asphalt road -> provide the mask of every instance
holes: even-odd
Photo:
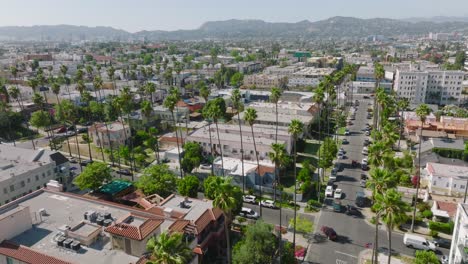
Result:
[[[273,209],[262,207],[262,219],[267,223],[273,224],[274,225],[279,225],[279,209]],[[288,208],[283,208],[282,211],[282,221],[281,225],[284,226],[288,226],[289,220],[293,218],[294,216],[294,212],[292,209]],[[244,203],[244,207],[250,208],[259,213],[259,206],[254,204]],[[312,221],[313,223],[314,219],[314,216],[309,214],[303,214],[298,212],[296,216],[301,216],[301,218],[306,218]]]
[[[325,225],[334,228],[338,235],[338,240],[334,242],[326,240],[319,243],[313,243],[310,248],[307,261],[314,263],[326,263],[349,264],[358,263],[358,256],[361,251],[365,249],[365,244],[374,242],[375,228],[364,221],[364,219],[333,212],[331,206],[327,206],[322,212],[316,224],[316,230],[320,233],[320,227]],[[372,124],[372,119],[366,119],[366,111],[371,100],[362,100],[362,98],[355,98],[360,100],[360,105],[356,113],[356,118],[353,125],[349,126],[351,134],[347,137],[349,144],[342,146],[346,152],[347,159],[340,160],[344,168],[338,175],[336,184],[337,188],[341,188],[344,193],[342,201],[342,205],[355,204],[355,200],[356,192],[364,190],[359,184],[361,172],[363,171],[359,168],[351,168],[351,161],[356,159],[359,163],[364,156],[361,154],[364,139],[367,138],[362,130],[366,125],[366,123]],[[412,256],[414,255],[414,250],[407,248],[403,243],[403,235],[399,233],[392,233],[392,250],[399,253]],[[382,229],[379,233],[379,248],[388,248],[387,232]],[[325,201],[326,205],[331,205],[332,200],[330,198]],[[448,255],[448,250],[442,249],[442,253]]]

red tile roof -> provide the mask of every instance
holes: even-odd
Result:
[[[4,240],[0,245],[0,255],[4,255],[25,263],[32,264],[72,264],[72,263],[38,252],[25,246],[17,245],[12,242]]]
[[[437,205],[437,209],[444,211],[446,211],[451,218],[452,218],[455,216],[457,209],[457,205],[453,203],[440,201],[435,201],[436,205]]]
[[[207,209],[195,222],[196,228],[198,233],[201,233],[211,222],[216,220],[222,215],[222,211],[221,210],[217,208],[212,208],[214,209]]]
[[[129,238],[135,240],[142,240],[157,229],[164,221],[160,219],[147,219],[144,223],[139,226],[135,226],[130,224],[124,223],[123,222],[115,224],[106,228],[105,231],[112,234]]]
[[[188,220],[176,220],[168,229],[172,232],[178,232],[183,233],[186,226],[190,224],[190,221]]]

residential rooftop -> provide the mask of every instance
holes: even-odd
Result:
[[[428,162],[426,166],[427,169],[430,173],[439,177],[451,177],[459,179],[467,179],[468,177],[468,167],[451,165],[435,163]]]

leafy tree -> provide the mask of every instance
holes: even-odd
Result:
[[[33,113],[32,114],[30,120],[31,125],[38,128],[43,128],[48,126],[52,123],[51,122],[50,118],[47,112],[40,110]]]
[[[197,143],[193,142],[186,142],[183,147],[184,150],[184,154],[182,160],[181,165],[183,169],[186,173],[191,173],[193,169],[199,166],[201,162],[202,154],[202,150],[201,146]]]
[[[215,197],[216,192],[218,187],[221,183],[222,182],[222,178],[220,177],[214,176],[210,176],[206,178],[203,183],[204,189],[204,196],[211,200],[213,200]]]
[[[166,197],[172,193],[175,192],[177,184],[176,183],[176,177],[174,173],[170,171],[168,165],[164,164],[158,164],[147,168],[143,171],[142,175],[136,183],[136,186],[143,191],[145,195],[157,194],[163,197]]]
[[[335,141],[331,138],[325,138],[322,144],[319,149],[319,153],[320,157],[319,166],[321,168],[327,168],[331,167],[336,156],[338,151],[338,148]]]
[[[432,251],[429,251],[417,250],[415,254],[415,259],[413,260],[413,264],[438,264],[440,263],[438,258],[436,254]]]
[[[200,183],[198,177],[197,177],[193,175],[186,175],[184,178],[180,179],[177,183],[178,188],[178,192],[183,196],[188,196],[193,198],[197,198],[198,195],[198,191]]]
[[[111,169],[105,163],[99,162],[93,162],[85,167],[81,174],[75,178],[74,183],[77,186],[82,190],[87,189],[96,190],[104,183],[112,180]]]
[[[277,240],[271,231],[273,230],[272,226],[260,220],[253,225],[247,226],[246,232],[244,238],[236,244],[233,250],[233,264],[242,264],[246,263],[255,264],[268,264],[273,263],[273,258],[275,254],[276,244]]]
[[[159,235],[151,237],[148,241],[146,246],[147,250],[151,253],[150,261],[146,263],[171,264],[176,264],[189,263],[192,257],[192,252],[183,238],[183,233],[172,233],[164,232]]]
[[[237,72],[231,77],[230,84],[235,87],[239,87],[242,83],[244,77],[242,73],[238,72]]]

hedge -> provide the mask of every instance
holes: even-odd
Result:
[[[447,223],[444,223],[431,221],[430,220],[429,225],[430,230],[432,230],[440,232],[451,235],[453,232],[454,227],[454,223],[451,221]]]
[[[448,158],[458,159],[468,161],[468,152],[465,150],[446,149],[442,148],[433,148],[433,152],[443,157]]]

